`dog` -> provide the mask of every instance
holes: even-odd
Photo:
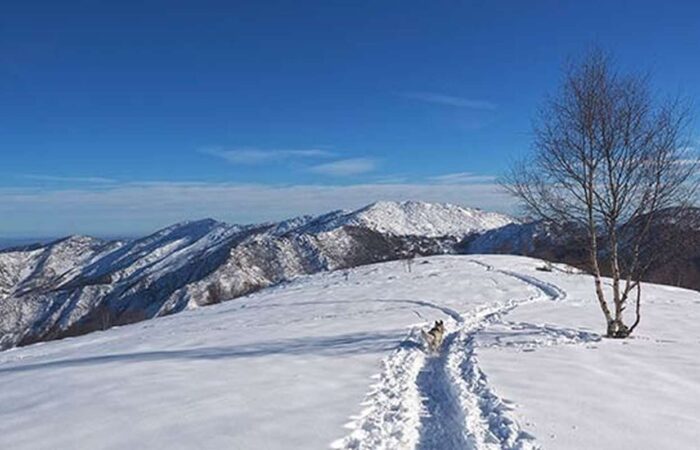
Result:
[[[444,322],[441,320],[437,320],[434,325],[429,331],[421,330],[422,335],[428,347],[431,352],[437,352],[442,344],[444,338],[445,330]]]

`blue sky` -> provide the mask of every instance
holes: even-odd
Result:
[[[659,92],[682,92],[700,99],[700,6],[697,2],[591,1],[444,1],[303,1],[33,2],[3,1],[0,29],[0,236],[55,236],[70,233],[105,235],[140,234],[179,220],[210,216],[232,222],[253,222],[360,205],[379,199],[446,201],[501,211],[513,211],[513,203],[493,182],[511,160],[529,148],[531,116],[547,91],[554,91],[564,59],[596,43],[612,51],[623,68],[649,70]]]

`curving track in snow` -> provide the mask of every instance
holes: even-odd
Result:
[[[479,367],[474,341],[478,332],[488,325],[502,321],[503,316],[520,305],[537,301],[562,299],[567,295],[560,288],[531,276],[511,271],[497,270],[487,264],[474,260],[480,267],[517,279],[531,287],[533,293],[527,298],[481,306],[463,315],[450,309],[446,335],[440,355],[427,355],[423,352],[418,330],[414,328],[394,352],[384,359],[382,370],[363,403],[366,408],[347,425],[352,430],[346,437],[331,444],[332,448],[359,450],[363,449],[474,450],[522,450],[539,448],[531,435],[521,429],[518,423],[510,417],[508,408],[489,385],[486,377]],[[422,304],[444,310],[440,305]]]

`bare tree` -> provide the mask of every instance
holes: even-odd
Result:
[[[521,203],[528,213],[542,219],[562,224],[576,224],[585,231],[590,268],[594,278],[596,295],[607,325],[607,337],[623,338],[629,336],[640,322],[641,279],[654,258],[643,258],[651,227],[658,214],[672,207],[683,209],[690,205],[695,192],[697,161],[689,156],[688,138],[690,110],[680,99],[660,100],[651,94],[647,75],[621,74],[615,68],[609,55],[599,49],[593,49],[581,60],[567,66],[559,93],[547,99],[535,121],[533,153],[523,161],[514,165],[502,183]],[[630,326],[624,322],[623,313],[632,294],[635,298],[635,318]],[[602,280],[603,271],[612,278],[612,292],[606,294]],[[633,232],[621,233],[623,224],[635,224]]]

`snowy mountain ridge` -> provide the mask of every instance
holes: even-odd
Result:
[[[498,213],[488,212],[446,203],[433,203],[414,201],[393,202],[389,201],[379,201],[356,210],[337,210],[318,216],[302,216],[276,223],[270,233],[278,235],[293,231],[315,234],[330,231],[347,226],[363,227],[377,232],[401,236],[419,236],[434,237],[451,236],[462,237],[468,234],[493,229],[515,222],[514,218]]]
[[[513,218],[497,213],[485,212],[478,210],[445,203],[430,203],[414,201],[396,202],[381,201],[371,204],[356,211],[348,212],[340,211],[333,213],[322,222],[315,231],[327,231],[344,226],[354,226],[365,227],[378,232],[391,234],[399,236],[418,235],[429,237],[450,236],[459,236],[500,227],[514,222]]]
[[[0,252],[0,348],[75,335],[169,314],[233,298],[300,275],[417,255],[448,253],[466,236],[514,222],[506,216],[452,205],[410,202],[378,202],[355,211],[336,211],[318,216],[303,216],[276,223],[249,225],[232,225],[210,219],[183,222],[172,225],[143,238],[127,241],[106,241],[84,236],[73,236],[41,246]]]

